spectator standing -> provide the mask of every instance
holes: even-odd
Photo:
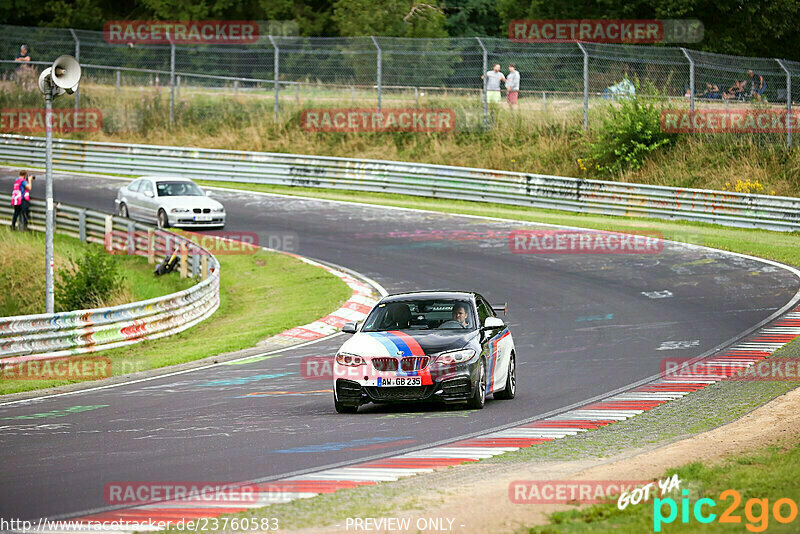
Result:
[[[17,229],[17,222],[19,218],[20,224],[19,229],[25,231],[27,228],[26,214],[24,210],[23,203],[24,196],[27,188],[27,171],[21,170],[18,177],[14,183],[11,196],[11,204],[14,208],[11,226],[11,230],[13,231]]]
[[[760,101],[767,84],[763,76],[759,74],[754,73],[752,70],[748,70],[747,74],[751,79],[752,86],[751,89],[751,95]]]
[[[25,184],[22,190],[22,203],[21,203],[23,219],[22,220],[23,225],[22,230],[27,232],[27,228],[30,221],[30,193],[32,188],[32,184],[35,179],[35,176],[31,176],[25,178]]]
[[[501,81],[505,82],[506,80],[505,76],[500,71],[500,64],[495,64],[492,71],[488,71],[480,78],[485,81],[486,98],[488,103],[499,103],[501,100],[501,87],[500,85]]]
[[[23,44],[20,48],[20,52],[15,58],[15,62],[23,63],[27,63],[31,61],[27,45]]]
[[[516,68],[515,64],[511,63],[508,66],[509,70],[509,74],[505,82],[507,94],[507,101],[511,109],[515,109],[518,101],[518,96],[520,84],[520,75]]]

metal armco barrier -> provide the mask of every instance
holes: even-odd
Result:
[[[0,363],[62,357],[86,353],[128,345],[147,339],[154,339],[174,334],[189,328],[211,316],[219,306],[219,290],[220,270],[218,260],[209,252],[181,235],[153,229],[149,226],[95,211],[56,203],[56,231],[88,242],[101,243],[108,249],[157,259],[184,243],[190,251],[189,257],[191,272],[198,272],[201,256],[207,256],[208,277],[190,288],[170,295],[112,307],[47,314],[5,317],[0,318]],[[29,228],[38,229],[43,227],[45,208],[43,201],[32,200]],[[7,222],[11,216],[10,195],[0,194],[0,218]]]
[[[239,182],[391,193],[460,200],[477,201],[597,214],[689,220],[730,226],[787,231],[800,230],[800,202],[798,198],[646,185],[438,165],[316,156],[95,142],[54,139],[54,164],[57,169],[130,175],[169,175],[224,182]],[[44,138],[8,135],[0,135],[0,161],[16,164],[42,166],[44,161]]]

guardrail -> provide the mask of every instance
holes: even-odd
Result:
[[[796,198],[695,189],[687,189],[450,166],[315,156],[146,145],[135,145],[54,139],[54,164],[57,169],[127,175],[169,175],[224,182],[242,182],[404,194],[428,197],[487,202],[596,214],[690,220],[729,226],[787,231],[800,231],[800,199]],[[0,137],[0,162],[43,167],[45,142],[43,138],[5,134]]]
[[[152,228],[146,225],[96,211],[56,203],[55,227],[57,232],[73,236],[83,241],[103,244],[108,251],[147,256],[152,263],[184,245],[188,253],[185,268],[204,279],[190,288],[173,294],[118,306],[60,313],[5,317],[0,318],[0,362],[33,360],[63,357],[118,347],[174,334],[189,328],[209,317],[219,306],[220,265],[211,253],[183,236]],[[45,206],[43,201],[32,200],[30,228],[44,230]],[[11,217],[10,195],[0,195],[0,217],[5,225]]]

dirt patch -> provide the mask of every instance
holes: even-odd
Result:
[[[524,526],[548,524],[548,514],[555,511],[573,509],[571,505],[515,504],[510,501],[508,487],[515,480],[647,480],[661,477],[667,469],[696,461],[711,465],[730,457],[766,447],[800,440],[800,387],[787,393],[733,422],[701,434],[665,445],[647,449],[630,450],[612,458],[562,462],[540,462],[485,464],[452,468],[432,475],[435,479],[415,486],[413,508],[406,503],[398,502],[398,511],[393,517],[410,519],[410,532],[431,530],[416,528],[425,525],[427,519],[453,520],[452,531],[461,533],[512,532]],[[337,532],[345,530],[344,520],[335,525],[299,531],[308,533]],[[398,532],[393,530],[374,528],[370,532]],[[420,502],[429,503],[422,508]]]

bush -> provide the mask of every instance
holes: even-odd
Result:
[[[104,250],[99,248],[85,252],[83,257],[71,262],[73,268],[63,270],[58,273],[60,283],[56,291],[56,302],[60,311],[68,311],[101,307],[106,300],[122,289],[122,276],[113,256],[106,254]]]
[[[603,116],[597,139],[589,145],[591,166],[602,174],[617,175],[626,170],[637,170],[641,168],[647,156],[660,148],[673,144],[677,138],[677,134],[663,132],[660,126],[660,117],[661,107],[649,102],[644,102],[638,98],[631,98],[620,101],[617,105],[610,105],[607,115]]]

